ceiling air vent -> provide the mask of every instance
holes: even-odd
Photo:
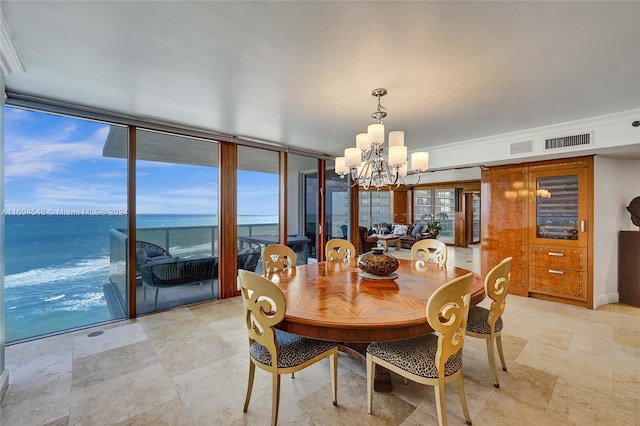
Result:
[[[531,140],[527,141],[511,143],[509,146],[510,154],[512,155],[517,154],[528,153],[532,152],[533,148],[533,142],[534,141]]]
[[[591,133],[585,133],[583,134],[545,139],[545,150],[570,147],[584,145],[589,145],[591,142]]]

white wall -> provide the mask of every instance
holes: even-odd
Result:
[[[459,142],[451,144],[420,148],[429,152],[429,167],[433,170],[465,166],[509,164],[564,157],[574,157],[595,154],[597,150],[608,150],[612,152],[622,149],[640,151],[640,135],[639,128],[631,127],[631,122],[638,119],[640,115],[640,109],[614,114],[535,128]],[[561,148],[545,151],[543,142],[546,138],[572,135],[591,132],[593,142],[589,145]],[[510,144],[532,141],[532,152],[517,154],[510,154]]]
[[[638,231],[638,227],[632,224],[629,213],[626,209],[632,199],[640,195],[640,160],[629,160],[613,159],[596,156],[594,163],[594,260],[593,265],[594,309],[604,304],[618,302],[619,298],[618,289],[618,237],[620,230],[633,230]]]

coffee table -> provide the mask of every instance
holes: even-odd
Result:
[[[400,237],[400,235],[395,235],[391,234],[393,235],[384,235],[378,236],[378,241],[382,241],[384,245],[384,251],[387,252],[390,244],[396,244],[396,250],[399,250],[401,246]]]

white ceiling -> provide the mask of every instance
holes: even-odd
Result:
[[[384,120],[387,130],[404,130],[411,150],[640,108],[640,2],[165,2],[143,1],[102,2],[4,1],[0,5],[11,37],[27,71],[10,74],[6,80],[6,92],[33,95],[148,118],[335,155],[355,144],[355,134],[366,130],[377,103],[370,90],[384,86],[390,93],[381,100],[390,115]]]

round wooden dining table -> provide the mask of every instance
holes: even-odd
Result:
[[[304,336],[318,339],[351,343],[365,343],[403,339],[425,334],[433,331],[426,320],[426,307],[428,299],[435,290],[447,282],[471,272],[461,268],[398,258],[399,266],[396,279],[371,279],[360,276],[356,258],[340,261],[330,261],[304,265],[271,274],[266,277],[281,287],[287,302],[285,318],[277,327],[282,330]],[[484,283],[482,277],[474,273],[474,281],[471,291],[471,307],[484,299]]]

